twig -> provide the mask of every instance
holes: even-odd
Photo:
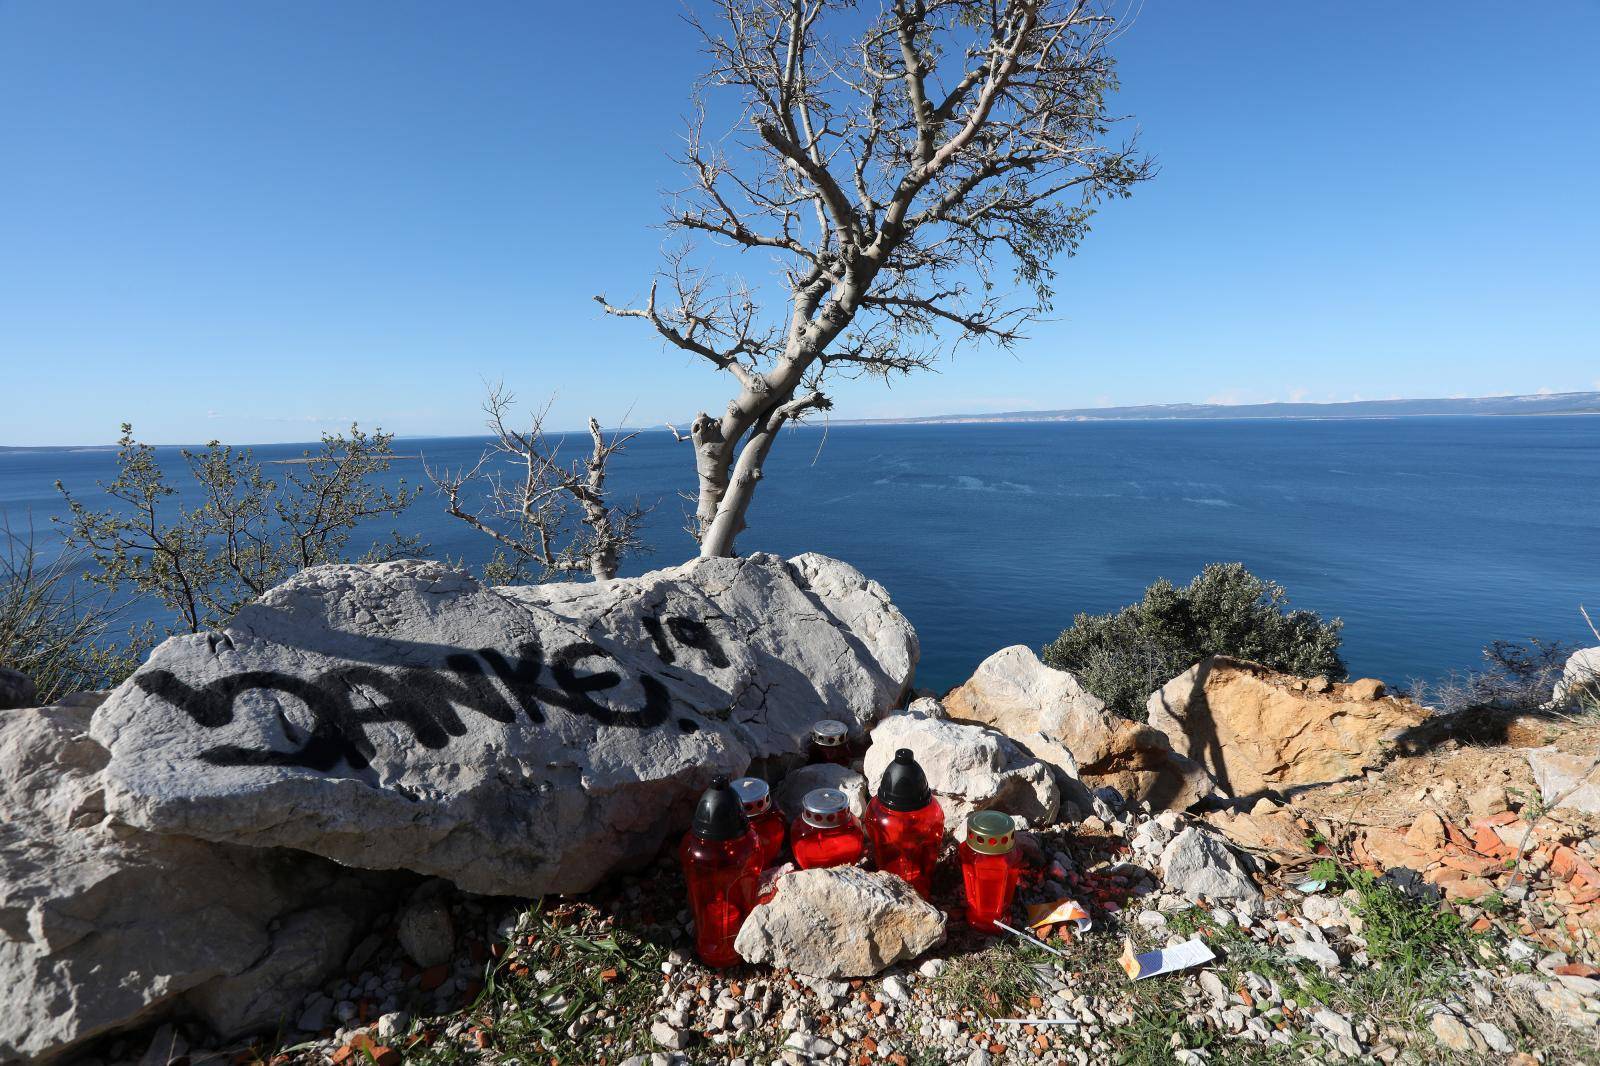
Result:
[[[1065,953],[1047,944],[1030,934],[1014,928],[996,919],[993,923],[998,927],[1028,941],[1052,954],[1065,959],[1070,957]]]

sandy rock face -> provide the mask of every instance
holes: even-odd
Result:
[[[899,961],[914,958],[944,941],[946,918],[940,910],[921,898],[909,884],[893,874],[866,871],[854,866],[795,871],[778,879],[776,897],[753,910],[740,929],[734,948],[749,963],[767,963],[813,977],[863,977],[875,974]]]
[[[1304,680],[1280,674],[1254,663],[1213,655],[1177,677],[1151,696],[1148,705],[1148,724],[1166,733],[1178,753],[1202,764],[1221,788],[1236,797],[1289,786],[1330,782],[1357,775],[1372,764],[1397,735],[1423,722],[1429,714],[1407,699],[1385,696],[1380,683],[1369,679],[1344,685],[1322,679]]]
[[[1149,803],[1153,810],[1185,810],[1214,792],[1215,784],[1210,775],[1200,764],[1174,752],[1166,734],[1146,724],[1120,720],[1098,748],[1088,753],[1080,768],[1079,778],[1089,789],[1111,786],[1129,800]]]
[[[103,776],[111,815],[141,829],[259,847],[287,846],[360,868],[412,870],[449,879],[468,891],[524,896],[585,891],[617,868],[644,863],[686,822],[696,796],[716,773],[740,774],[754,758],[797,754],[816,718],[838,718],[859,733],[904,696],[918,655],[915,633],[881,588],[844,564],[814,554],[786,560],[758,554],[744,559],[702,560],[635,578],[596,583],[491,589],[449,566],[419,562],[327,566],[305,571],[244,609],[223,633],[170,639],[94,714],[93,734],[112,754]]]
[[[1058,812],[1061,796],[1052,768],[1000,733],[985,727],[907,713],[886,717],[873,731],[862,771],[870,787],[875,790],[897,749],[909,748],[920,765],[945,814],[946,830],[959,836],[967,814],[975,810],[992,809],[1023,817],[1036,826],[1052,822]]]
[[[347,952],[357,928],[381,903],[376,875],[347,871],[323,859],[276,850],[213,844],[183,836],[161,836],[115,826],[105,816],[102,774],[108,754],[88,736],[89,707],[48,707],[0,712],[0,982],[8,1009],[0,1012],[0,1061],[47,1060],[94,1036],[179,1004],[225,1035],[278,1023],[298,1002],[304,984],[318,981]]]

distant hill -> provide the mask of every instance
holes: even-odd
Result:
[[[1573,392],[1474,398],[1370,400],[1326,403],[1286,402],[1240,405],[1212,404],[1178,404],[948,415],[879,419],[836,420],[834,424],[914,424],[1131,420],[1264,419],[1350,419],[1431,416],[1507,416],[1600,414],[1600,392]]]

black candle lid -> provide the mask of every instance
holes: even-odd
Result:
[[[710,841],[720,841],[734,839],[743,835],[749,828],[741,800],[730,784],[728,777],[718,775],[701,797],[694,814],[691,831],[697,836]]]
[[[894,759],[884,770],[876,797],[881,804],[891,810],[905,812],[920,810],[933,799],[924,772],[916,761],[910,748],[897,749]]]

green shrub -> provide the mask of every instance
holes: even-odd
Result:
[[[400,515],[421,492],[402,481],[392,490],[377,481],[395,459],[392,433],[369,434],[352,425],[349,435],[324,433],[319,449],[282,462],[283,472],[270,479],[251,451],[211,441],[203,451],[179,450],[184,470],[196,487],[190,508],[160,464],[155,447],[136,441],[130,424],[122,424],[115,480],[99,484],[105,509],[88,506],[57,482],[70,511],[61,521],[68,550],[85,554],[93,566],[84,576],[113,595],[127,590],[159,601],[176,620],[178,630],[193,633],[224,626],[240,608],[288,576],[312,566],[346,560],[351,536],[374,520]],[[390,533],[391,540],[374,543],[362,562],[421,556],[426,549],[418,537]]]
[[[27,674],[37,686],[37,704],[46,706],[73,692],[114,687],[131,672],[154,639],[148,628],[130,630],[125,640],[114,639],[118,627],[117,612],[103,600],[79,595],[77,572],[84,562],[82,553],[69,550],[47,560],[35,546],[32,530],[16,534],[8,524],[0,523],[0,665]]]
[[[1071,627],[1043,650],[1044,662],[1072,672],[1117,715],[1143,721],[1147,698],[1156,688],[1210,654],[1223,654],[1251,660],[1299,676],[1323,675],[1337,681],[1347,674],[1339,653],[1341,620],[1324,621],[1313,611],[1287,609],[1289,599],[1281,586],[1254,576],[1240,563],[1211,564],[1185,588],[1178,588],[1163,577],[1147,588],[1141,602],[1107,615],[1077,614]]]

